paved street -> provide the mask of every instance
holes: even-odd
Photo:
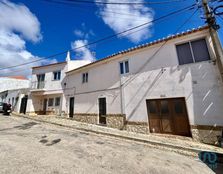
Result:
[[[131,141],[84,132],[69,129],[47,124],[37,122],[22,118],[4,116],[0,115],[0,174],[24,174],[39,173],[43,174],[48,173],[52,173],[56,174],[63,173],[129,173],[145,173],[158,174],[169,173],[173,174],[186,173],[190,174],[195,173],[204,174],[209,173],[213,173],[209,168],[200,161],[171,152],[153,149],[144,144]]]

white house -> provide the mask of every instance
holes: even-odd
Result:
[[[64,80],[65,76],[65,72],[66,72],[84,65],[90,63],[90,61],[82,60],[70,60],[70,53],[68,52],[65,63],[63,62],[47,65],[35,67],[33,67],[32,71],[31,86],[30,93],[28,98],[28,102],[27,106],[26,113],[32,115],[38,114],[42,115],[47,114],[45,115],[50,115],[54,114],[59,115],[63,114],[63,111],[66,110],[66,103],[64,98],[63,91],[67,88],[66,83]]]
[[[21,88],[22,89],[5,90],[7,91],[0,92],[0,101],[3,102],[10,104],[11,104],[12,108],[12,112],[13,111],[17,113],[24,113],[26,109],[28,96],[29,90],[29,88]]]
[[[125,50],[102,59],[67,72],[62,84],[66,84],[66,90],[63,91],[66,102],[62,105],[65,105],[65,115],[72,117],[76,120],[96,124],[101,124],[120,129],[126,129],[133,132],[169,134],[193,137],[196,140],[208,143],[215,143],[223,128],[223,85],[218,68],[216,64],[215,57],[211,40],[207,27],[202,27],[171,36],[166,38]],[[57,68],[66,66],[64,64],[55,65],[50,65],[47,72],[54,72]],[[46,67],[32,69],[34,74],[45,73]],[[45,91],[42,90],[37,93],[37,90],[31,94],[38,93],[36,96],[44,98]],[[51,90],[54,90],[55,86],[51,81]],[[44,99],[39,103],[42,108]],[[62,91],[58,95],[62,95]]]
[[[29,80],[22,76],[10,76],[8,77],[0,77],[0,92],[2,92],[7,90],[11,90],[23,88],[28,88],[29,86]]]

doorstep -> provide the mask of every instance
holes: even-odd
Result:
[[[194,157],[198,157],[199,152],[204,151],[208,151],[223,154],[223,148],[218,147],[197,142],[193,141],[191,138],[178,136],[158,134],[143,134],[125,131],[126,130],[120,130],[103,126],[91,124],[75,121],[75,120],[63,117],[53,116],[30,116],[22,114],[14,113],[11,114],[14,116],[18,116],[30,119],[37,121],[56,125],[66,127],[83,131],[86,131],[94,133],[99,134],[121,138],[129,140],[133,140],[139,142],[145,143],[149,146],[160,149],[168,150],[171,151],[185,155]]]

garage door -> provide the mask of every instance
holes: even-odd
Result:
[[[148,114],[150,131],[152,133],[162,133],[178,135],[187,136],[191,136],[189,122],[186,108],[185,99],[183,98],[177,98],[171,99],[173,98],[169,99],[158,99],[148,100],[146,101]]]

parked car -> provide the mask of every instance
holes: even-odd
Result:
[[[0,102],[0,112],[3,112],[3,102]]]
[[[6,115],[10,115],[11,111],[11,104],[3,103],[3,114]]]

